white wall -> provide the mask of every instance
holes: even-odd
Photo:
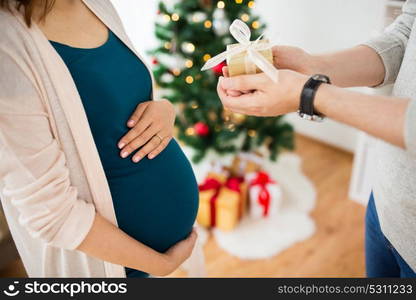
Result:
[[[156,39],[154,35],[154,25],[156,17],[157,7],[158,1],[154,0],[145,0],[140,1],[136,0],[111,0],[118,11],[128,34],[134,45],[141,54],[145,54],[145,51],[153,48],[156,44]],[[146,55],[143,56],[148,59]]]
[[[277,35],[279,43],[285,43],[302,47],[314,52],[329,51],[352,46],[358,43],[365,41],[369,37],[377,33],[383,25],[385,1],[381,0],[263,0],[256,0],[257,4],[256,9],[267,23],[269,26],[269,34],[273,37]]]
[[[383,27],[385,0],[257,0],[256,10],[269,26],[268,36],[273,41],[277,43],[294,45],[305,48],[312,53],[330,51],[350,47],[364,41],[380,32]],[[158,0],[141,1],[125,0],[112,0],[121,15],[127,31],[137,49],[143,53],[154,46],[156,42],[153,32]],[[299,132],[348,150],[354,151],[357,139],[356,131],[344,125],[328,120],[320,125],[299,119],[296,115],[293,114],[287,117]]]

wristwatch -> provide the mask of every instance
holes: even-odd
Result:
[[[327,84],[331,84],[329,77],[325,75],[317,74],[311,77],[305,84],[302,91],[298,113],[301,118],[312,121],[317,121],[319,122],[324,120],[325,116],[321,114],[314,109],[314,101],[316,93],[320,85],[324,83]]]

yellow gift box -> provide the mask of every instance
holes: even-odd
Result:
[[[228,72],[231,77],[244,74],[255,74],[263,71],[273,82],[278,82],[278,71],[274,65],[272,47],[271,43],[267,40],[261,40],[260,38],[252,42],[250,29],[247,24],[236,18],[230,26],[230,33],[235,38],[238,43],[236,44],[228,45],[226,50],[208,60],[201,69],[203,71],[217,67],[226,59],[228,67]]]
[[[262,72],[258,66],[251,60],[249,59],[247,50],[245,51],[229,57],[227,59],[228,72],[230,77],[247,74],[254,74]],[[259,51],[257,52],[262,55],[272,66],[273,64],[273,57],[272,48],[267,49]],[[241,44],[233,44],[227,46],[227,51],[229,51],[236,47],[237,47]],[[269,40],[262,40],[257,43],[262,44],[269,44]]]
[[[208,177],[200,187],[200,202],[197,220],[199,224],[205,227],[214,227],[226,231],[232,230],[237,224],[246,211],[248,187],[242,178],[238,178],[234,177],[228,178],[226,182],[220,180],[214,177]]]

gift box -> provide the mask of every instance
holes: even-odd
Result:
[[[230,176],[230,172],[229,168],[223,165],[222,163],[218,162],[212,162],[211,164],[211,168],[207,175],[207,178],[212,178],[216,179],[222,183],[220,184],[225,184],[227,180]]]
[[[275,68],[273,59],[272,46],[268,40],[261,40],[260,38],[252,42],[250,29],[247,24],[237,19],[230,25],[230,33],[235,39],[239,43],[228,45],[226,51],[215,56],[208,60],[201,69],[203,71],[214,68],[218,68],[225,61],[227,61],[229,76],[235,76],[245,74],[254,74],[260,72],[264,72],[273,82],[278,82],[278,70]]]
[[[222,176],[218,177],[215,173],[213,178],[211,173],[199,187],[200,193],[200,203],[197,218],[197,222],[204,227],[216,227],[222,230],[232,230],[237,224],[246,211],[247,203],[248,186],[243,178],[232,177],[228,178],[225,182],[221,181]]]
[[[247,174],[255,172],[260,171],[262,163],[263,158],[258,154],[256,153],[241,153],[236,156],[235,157],[232,163],[231,168],[231,173],[235,176],[245,177]]]
[[[219,193],[217,201],[216,214],[216,222],[215,226],[220,229],[225,231],[229,231],[233,229],[237,225],[239,221],[243,216],[246,210],[247,202],[248,185],[243,178],[232,177],[227,180],[225,185],[221,189]]]
[[[278,183],[270,178],[269,174],[263,171],[252,173],[247,176],[249,184],[249,191],[250,205],[249,214],[251,218],[257,219],[264,218],[268,218],[274,216],[278,213],[282,198],[282,194],[281,189]]]
[[[197,222],[201,225],[207,227],[211,226],[211,223],[215,223],[215,218],[213,221],[214,216],[211,217],[211,208],[215,203],[221,188],[226,182],[230,174],[226,167],[224,167],[221,163],[215,162],[211,164],[211,169],[208,173],[206,178],[204,182],[199,187],[199,208],[197,218]]]
[[[253,74],[260,73],[263,71],[251,60],[247,51],[243,51],[235,55],[227,57],[227,61],[228,71],[230,77],[247,74]],[[260,54],[273,66],[273,55],[271,47],[264,50],[257,52]],[[227,51],[234,49],[240,45],[238,44],[227,45]],[[262,40],[258,42],[261,45],[268,45],[270,41],[266,40]]]

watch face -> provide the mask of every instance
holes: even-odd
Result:
[[[317,80],[327,83],[331,82],[330,81],[329,77],[325,75],[319,74],[317,74],[311,77],[315,80]]]
[[[302,119],[310,121],[322,122],[324,119],[324,117],[317,115],[310,115],[303,113],[299,111],[298,110],[298,114]]]
[[[316,115],[314,115],[312,120],[318,122],[323,122],[324,118],[324,117]]]

